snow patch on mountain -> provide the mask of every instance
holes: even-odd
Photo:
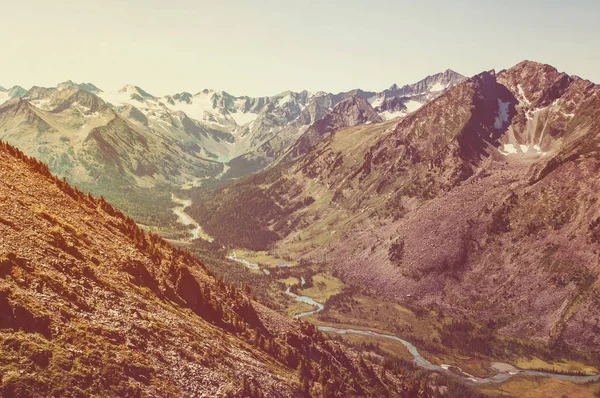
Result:
[[[252,113],[234,112],[236,113],[231,113],[229,114],[234,120],[237,125],[242,126],[252,122],[258,117],[258,114]]]
[[[387,111],[385,111],[378,114],[385,120],[390,120],[396,118],[401,117],[406,115],[406,112],[402,111],[397,111],[393,112]]]
[[[375,108],[379,106],[383,103],[384,99],[383,96],[378,95],[374,95],[368,99],[368,101],[374,109]]]
[[[182,101],[174,100],[174,104],[164,100],[162,102],[170,111],[182,111],[188,116],[193,119],[210,121],[206,114],[214,114],[213,110],[214,110],[212,99],[207,94],[199,93],[192,97],[189,103]]]
[[[527,106],[531,105],[531,103],[527,98],[525,94],[521,85],[519,83],[517,86],[518,92],[520,97]]]
[[[507,156],[511,154],[515,154],[518,152],[516,147],[512,144],[504,144],[502,149],[499,149],[500,153],[504,155],[505,156]]]
[[[99,97],[106,102],[114,106],[120,106],[125,104],[129,104],[134,106],[139,107],[141,101],[137,100],[131,98],[131,94],[120,90],[115,92],[103,92],[98,94]]]
[[[403,105],[405,105],[407,109],[406,113],[411,113],[421,108],[424,104],[425,103],[413,100],[409,100]]]
[[[497,148],[502,155],[507,156],[511,155],[546,156],[547,152],[542,151],[541,147],[536,144],[516,144],[506,143],[501,148]]]
[[[28,101],[37,108],[46,111],[51,110],[50,101],[49,99],[42,99],[38,100],[34,100]]]
[[[498,105],[499,109],[498,111],[498,115],[495,120],[494,126],[496,129],[500,129],[503,127],[504,123],[508,123],[509,121],[509,110],[510,102],[503,102],[499,97],[498,100]]]
[[[448,86],[448,84],[443,84],[439,82],[437,82],[428,90],[431,92],[437,92],[445,90]]]

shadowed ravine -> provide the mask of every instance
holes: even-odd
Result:
[[[384,338],[397,341],[403,344],[414,358],[417,365],[427,370],[441,372],[452,376],[468,384],[475,385],[490,383],[500,383],[505,381],[516,375],[551,377],[563,380],[579,382],[599,381],[600,375],[581,376],[560,374],[545,372],[519,369],[507,363],[495,362],[491,362],[491,367],[497,372],[494,376],[486,378],[479,378],[465,372],[457,366],[453,365],[434,365],[426,359],[421,356],[416,346],[409,342],[399,337],[392,335],[378,333],[370,330],[362,329],[346,329],[327,326],[319,326],[318,329],[323,332],[336,333],[341,335],[346,334],[356,334],[380,338]],[[311,297],[296,295],[290,291],[291,287],[287,287],[285,294],[294,298],[298,301],[304,303],[314,306],[315,310],[304,312],[294,316],[297,319],[318,313],[324,310],[324,304],[314,301]],[[451,371],[451,368],[457,369],[457,372]]]

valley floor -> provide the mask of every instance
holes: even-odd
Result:
[[[416,363],[431,370],[449,374],[491,396],[547,397],[554,396],[592,397],[600,387],[598,380],[599,368],[581,359],[541,358],[544,349],[531,346],[532,342],[512,340],[495,335],[490,343],[506,350],[500,355],[492,356],[449,344],[455,328],[467,321],[429,310],[424,310],[412,304],[409,297],[404,304],[388,300],[367,289],[350,285],[336,277],[326,265],[285,260],[266,252],[255,252],[237,249],[234,256],[229,252],[229,260],[219,265],[224,275],[233,275],[234,283],[249,284],[254,294],[259,299],[291,317],[299,317],[316,325],[330,336],[362,351],[365,355],[382,358],[389,357]],[[477,330],[470,336],[456,332],[456,338],[478,339]]]
[[[570,359],[549,357],[547,350],[537,344],[524,340],[511,339],[486,333],[485,327],[472,320],[456,319],[439,311],[425,310],[413,303],[410,295],[401,303],[381,297],[369,289],[351,284],[336,277],[334,269],[324,264],[315,264],[263,251],[257,252],[245,249],[223,249],[212,244],[212,238],[205,233],[200,225],[184,212],[191,202],[173,195],[174,210],[184,228],[178,238],[170,241],[182,245],[203,257],[209,254],[220,258],[220,262],[213,257],[208,263],[218,264],[214,271],[227,281],[249,286],[260,301],[292,317],[300,317],[316,325],[335,339],[341,340],[371,356],[390,357],[417,363],[432,370],[453,375],[489,395],[545,397],[550,390],[568,396],[592,396],[600,387],[598,380],[599,368],[586,362],[585,358]],[[481,352],[468,345],[473,342],[482,343],[495,346],[493,354]]]

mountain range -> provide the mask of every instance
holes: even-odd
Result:
[[[338,104],[349,97],[359,97],[366,100],[383,119],[406,115],[465,77],[449,70],[412,85],[399,88],[395,85],[380,93],[357,90],[339,94],[298,92],[286,92],[270,97],[236,97],[222,91],[204,90],[194,94],[186,92],[156,98],[137,86],[128,85],[115,92],[105,92],[90,83],[78,84],[68,81],[51,88],[35,87],[25,90],[17,86],[9,90],[0,89],[0,138],[48,164],[51,170],[82,189],[107,198],[141,223],[157,226],[175,222],[169,208],[171,191],[185,185],[200,185],[204,180],[240,177],[267,167],[278,158],[313,124],[327,115]]]

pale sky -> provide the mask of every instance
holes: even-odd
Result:
[[[449,68],[468,76],[487,70],[507,68],[525,59],[548,63],[563,71],[600,83],[600,1],[573,0],[569,1],[542,0],[416,1],[393,0],[363,1],[297,0],[293,1],[113,0],[44,0],[6,1],[1,5],[3,38],[0,42],[0,86],[53,86],[62,81],[91,82],[108,91],[132,83],[155,95],[173,94],[182,91],[197,92],[205,88],[221,89],[236,95],[271,95],[287,90],[299,90],[338,92],[352,89],[381,90],[393,84],[411,83]]]

